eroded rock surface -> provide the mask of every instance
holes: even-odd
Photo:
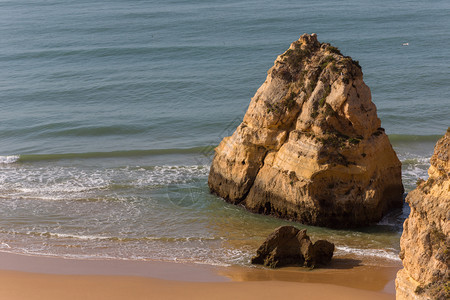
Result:
[[[272,215],[314,225],[332,227],[351,227],[365,225],[378,221],[390,208],[402,206],[403,186],[401,182],[401,165],[377,116],[376,108],[371,99],[370,89],[365,85],[360,65],[349,57],[342,55],[338,49],[328,44],[319,43],[315,34],[303,34],[299,40],[294,42],[286,52],[278,56],[265,81],[253,97],[243,120],[231,137],[225,137],[215,151],[208,182],[211,191],[234,204],[241,204],[253,212]]]
[[[404,224],[404,228],[400,242],[401,250],[400,256],[403,262],[404,268],[398,272],[396,282],[397,299],[450,299],[450,275],[449,271],[450,257],[450,141],[450,127],[444,137],[437,142],[431,161],[431,165],[428,171],[429,177],[427,181],[419,182],[415,190],[409,193],[406,199],[411,208],[411,212]]]
[[[259,264],[273,268],[288,266],[300,266],[313,267],[328,264],[332,258],[334,250],[334,244],[324,240],[320,240],[313,244],[306,233],[306,229],[300,230],[292,226],[281,226],[268,236],[265,242],[258,248],[256,256],[252,258],[252,264]]]

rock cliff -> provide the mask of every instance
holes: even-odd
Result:
[[[342,55],[338,49],[326,43],[319,43],[315,34],[303,34],[298,41],[293,42],[288,50],[277,58],[265,81],[252,99],[243,120],[231,137],[225,137],[216,149],[208,181],[210,190],[230,202],[243,205],[251,211],[294,220],[307,224],[331,227],[350,227],[364,225],[380,220],[384,213],[390,209],[402,205],[403,186],[401,182],[401,165],[377,116],[376,108],[371,99],[370,90],[363,81],[363,75],[358,62]]]
[[[450,299],[450,275],[449,271],[450,257],[450,150],[450,127],[444,137],[437,142],[431,161],[431,165],[428,171],[429,177],[427,181],[418,182],[416,189],[409,193],[406,199],[411,208],[411,213],[405,222],[400,244],[401,248],[400,257],[402,259],[404,268],[398,272],[396,282],[397,299]]]

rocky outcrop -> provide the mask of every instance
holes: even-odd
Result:
[[[309,35],[305,34],[284,53],[278,56],[265,81],[253,97],[243,120],[231,137],[225,137],[216,149],[208,181],[210,190],[230,202],[243,205],[251,211],[294,220],[307,224],[331,227],[351,227],[365,225],[378,221],[390,208],[402,206],[401,165],[377,116],[375,105],[371,101],[370,89],[364,84],[362,71],[357,61],[342,55],[338,49],[328,44],[319,43],[315,34]]]
[[[428,172],[429,176],[428,181],[419,181],[416,189],[409,193],[406,199],[411,209],[410,215],[405,221],[400,243],[401,248],[400,257],[402,259],[404,268],[398,272],[396,282],[397,299],[450,299],[450,275],[449,271],[450,257],[450,150],[450,127],[444,137],[437,142]]]
[[[306,234],[306,229],[300,230],[292,226],[281,226],[269,235],[265,242],[258,248],[256,256],[252,258],[252,264],[260,264],[268,267],[275,268],[286,266],[300,266],[313,267],[328,264],[332,258],[334,250],[334,244],[324,240],[318,240],[313,244],[310,239]]]

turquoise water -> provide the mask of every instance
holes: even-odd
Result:
[[[70,257],[173,260],[217,264],[246,264],[258,245],[273,228],[288,222],[249,213],[209,194],[206,183],[212,150],[224,136],[230,135],[241,121],[251,97],[263,82],[276,57],[303,33],[317,33],[320,42],[329,42],[360,62],[380,118],[403,165],[403,176],[406,190],[410,191],[419,177],[425,178],[434,144],[450,124],[449,53],[450,5],[449,1],[319,1],[167,1],[160,3],[153,1],[17,1],[0,1],[0,210],[0,250],[13,252]],[[328,238],[336,243],[338,256],[351,256],[378,263],[398,263],[397,253],[402,221],[408,213],[406,205],[403,210],[394,212],[375,226],[351,231],[341,231],[307,227],[313,238]]]

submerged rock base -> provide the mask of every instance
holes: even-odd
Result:
[[[401,180],[401,165],[377,116],[376,108],[371,99],[370,89],[364,84],[362,71],[357,61],[342,55],[338,49],[326,43],[319,43],[315,34],[304,34],[283,54],[278,56],[265,81],[253,97],[243,120],[231,137],[225,137],[216,149],[208,181],[210,191],[234,204],[241,204],[251,211],[293,220],[312,225],[343,228],[367,225],[379,221],[389,209],[403,205],[403,186]]]
[[[297,266],[314,267],[328,264],[332,258],[334,250],[334,244],[324,240],[319,240],[312,244],[310,239],[306,234],[306,229],[300,230],[292,226],[283,226],[276,229],[257,250],[257,255],[251,259],[252,264],[260,264],[268,267],[275,268],[286,266]]]
[[[444,136],[437,143],[431,161],[431,165],[428,171],[429,177],[427,181],[419,182],[415,190],[409,193],[406,199],[411,208],[411,213],[405,221],[400,243],[401,249],[400,255],[404,268],[397,273],[396,286],[397,299],[450,299],[450,176],[450,127]]]

